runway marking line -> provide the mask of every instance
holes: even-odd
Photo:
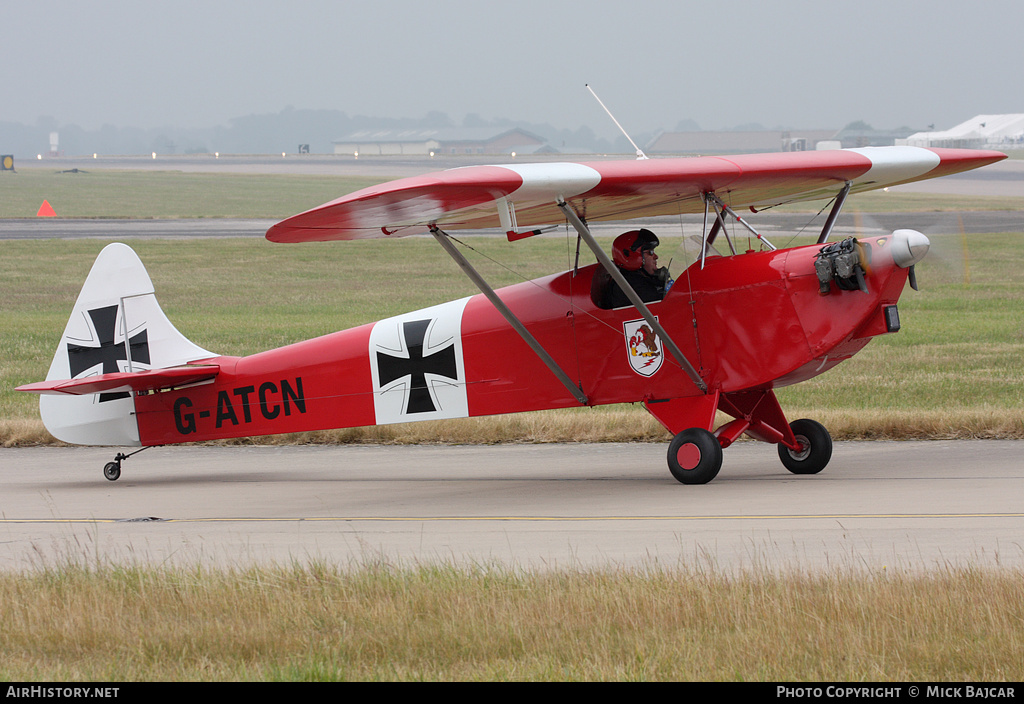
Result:
[[[560,516],[422,516],[400,517],[373,516],[260,518],[254,517],[161,518],[157,517],[135,518],[22,519],[12,518],[0,518],[0,524],[85,524],[108,523],[240,523],[263,522],[482,522],[490,521],[503,522],[561,522],[630,521],[770,520],[801,519],[807,520],[838,519],[932,519],[955,518],[1024,518],[1024,513],[947,513],[925,514],[803,514],[781,515],[721,515],[699,516],[589,516],[580,517]]]

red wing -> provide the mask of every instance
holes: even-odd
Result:
[[[855,193],[969,170],[1007,158],[1002,152],[904,147],[873,148],[733,156],[574,163],[556,163],[465,167],[391,182],[358,191],[278,223],[269,230],[266,237],[275,243],[375,238],[423,233],[432,223],[447,229],[508,227],[508,208],[502,218],[503,202],[511,205],[519,229],[559,223],[564,219],[555,202],[565,199],[588,221],[620,220],[661,215],[704,212],[702,193],[713,192],[733,208],[758,207],[832,197],[850,180]]]

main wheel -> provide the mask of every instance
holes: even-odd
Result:
[[[708,483],[717,476],[722,464],[723,457],[722,448],[717,438],[707,430],[700,428],[691,428],[678,433],[671,441],[668,452],[668,463],[670,471],[675,479],[684,484],[694,485]]]
[[[800,451],[794,451],[783,444],[778,445],[779,456],[786,469],[795,474],[816,474],[823,470],[830,460],[832,453],[832,440],[830,435],[823,425],[810,419],[799,419],[791,423],[790,427],[801,447]]]
[[[109,462],[104,466],[103,473],[105,478],[111,481],[115,481],[120,477],[121,471],[119,462]]]

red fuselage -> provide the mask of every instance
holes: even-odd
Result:
[[[703,418],[731,394],[788,385],[819,375],[859,351],[875,335],[888,332],[883,309],[896,303],[907,279],[907,270],[894,265],[888,237],[860,240],[871,250],[867,292],[832,289],[822,296],[813,263],[821,245],[709,258],[682,273],[665,299],[649,307],[707,384],[713,395],[705,396],[643,325],[636,308],[601,310],[591,301],[591,286],[598,264],[501,289],[497,293],[572,380],[576,380],[591,405],[642,401],[671,431],[705,423]],[[446,417],[477,416],[575,406],[579,405],[488,301],[481,295],[242,358],[218,357],[204,362],[221,367],[213,381],[188,388],[137,395],[135,401],[141,443],[149,445],[360,426]],[[691,417],[685,408],[701,408]]]

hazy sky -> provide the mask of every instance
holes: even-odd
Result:
[[[979,113],[1024,112],[1024,4],[1017,0],[858,0],[832,3],[821,0],[655,0],[609,1],[517,0],[505,3],[462,0],[287,0],[224,0],[122,1],[2,0],[4,56],[0,64],[0,120],[35,124],[40,115],[92,130],[102,125],[212,127],[252,113],[276,113],[285,108],[341,110],[353,114],[419,118],[431,111],[443,111],[459,122],[469,112],[573,128],[586,124],[604,137],[618,132],[583,86],[590,83],[628,131],[671,128],[687,117],[709,130],[757,121],[767,127],[839,127],[860,118],[877,127],[949,127]]]

